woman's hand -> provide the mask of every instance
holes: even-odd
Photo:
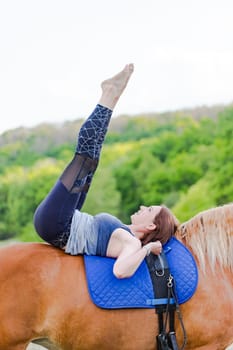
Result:
[[[155,255],[159,255],[162,251],[162,245],[160,241],[155,241],[157,242],[151,242],[147,244],[144,246],[142,247],[145,248],[147,251],[147,255],[150,255],[148,254],[153,253]]]

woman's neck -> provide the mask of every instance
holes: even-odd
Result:
[[[131,225],[127,225],[130,230],[134,235],[134,236],[140,240],[142,240],[144,238],[145,234],[145,232],[140,225],[136,225],[132,224]]]

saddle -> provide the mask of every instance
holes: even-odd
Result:
[[[113,274],[113,267],[115,259],[105,257],[93,256],[89,256],[85,255],[84,257],[88,287],[91,298],[94,304],[99,307],[107,309],[132,308],[155,308],[167,302],[163,298],[155,297],[155,293],[147,261],[145,259],[132,277],[124,279],[117,279]],[[163,247],[163,251],[167,260],[170,272],[174,279],[178,305],[187,302],[193,295],[197,287],[198,279],[198,272],[196,263],[190,251],[179,241],[173,236]]]
[[[182,347],[184,349],[186,342],[186,334],[178,304],[186,303],[193,295],[197,287],[198,279],[198,272],[196,263],[190,251],[179,241],[173,236],[163,247],[163,251],[161,255],[157,256],[150,254],[142,263],[136,272],[132,277],[124,279],[117,279],[113,274],[113,266],[116,259],[93,256],[84,256],[89,293],[93,302],[99,307],[107,309],[132,308],[154,308],[158,315],[159,333],[156,337],[157,346],[157,350],[179,350],[176,339],[174,320],[176,311],[183,330],[184,341]]]

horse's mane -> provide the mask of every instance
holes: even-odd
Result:
[[[233,272],[233,202],[219,207],[214,208],[201,212],[186,222],[181,224],[176,232],[176,236],[186,242],[186,245],[190,247],[195,255],[201,266],[205,271],[205,264],[208,259],[211,269],[213,270],[216,263],[221,267],[230,268]]]

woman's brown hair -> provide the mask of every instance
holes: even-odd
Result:
[[[142,241],[142,245],[159,240],[162,244],[165,244],[175,233],[179,224],[177,219],[169,209],[165,206],[161,206],[161,208],[160,212],[156,215],[154,219],[154,223],[156,226],[155,230],[151,232],[147,235],[145,237]]]

